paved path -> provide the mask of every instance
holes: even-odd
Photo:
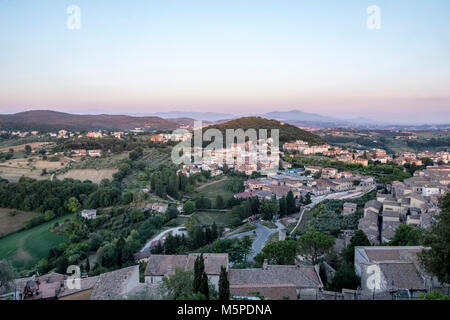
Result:
[[[141,252],[146,251],[150,249],[150,245],[155,241],[157,241],[164,237],[166,235],[170,233],[175,236],[176,235],[186,234],[186,231],[181,229],[183,229],[186,227],[183,225],[178,227],[177,227],[166,230],[160,233],[148,241],[144,247],[140,250]]]
[[[256,233],[257,238],[253,241],[252,248],[252,252],[247,260],[252,262],[257,254],[261,252],[263,248],[265,243],[271,234],[275,233],[284,228],[284,227],[279,221],[275,222],[277,229],[272,229],[268,228],[261,224],[257,221],[250,223],[257,228],[254,230],[241,233],[236,233],[237,229],[234,233],[226,237],[230,239],[235,238],[241,238],[245,236],[250,236]]]

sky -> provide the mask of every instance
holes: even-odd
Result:
[[[150,113],[176,110],[246,114],[295,109],[344,118],[366,117],[379,120],[450,123],[450,0],[417,1],[413,0],[349,0],[345,1],[327,0],[308,1],[296,0],[113,0],[0,0],[0,113],[10,113],[34,109],[47,109],[77,113]],[[66,10],[71,4],[80,7],[80,29],[70,30],[66,22],[71,16]],[[381,12],[379,29],[369,29],[367,7],[377,5]]]

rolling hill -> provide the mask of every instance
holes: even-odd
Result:
[[[81,130],[92,130],[96,129],[113,130],[124,130],[138,128],[145,128],[157,130],[167,129],[172,130],[180,127],[177,123],[166,120],[162,118],[153,116],[139,117],[120,115],[108,115],[104,114],[98,115],[79,115],[46,110],[36,110],[34,111],[29,111],[8,115],[0,115],[0,127],[8,129],[41,130],[56,130],[60,129]]]
[[[291,125],[274,120],[270,120],[259,117],[244,117],[223,123],[206,127],[206,129],[213,128],[219,129],[221,132],[225,133],[226,129],[241,129],[245,130],[252,129],[267,129],[270,137],[270,129],[279,129],[280,143],[282,143],[297,140],[302,140],[307,142],[311,145],[317,145],[325,143],[327,142],[319,136]]]

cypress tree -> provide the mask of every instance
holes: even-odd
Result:
[[[90,270],[90,264],[89,257],[86,258],[87,262],[86,260],[85,272],[89,272]]]
[[[283,196],[279,201],[279,212],[280,216],[283,216],[287,214],[287,205],[286,198]]]
[[[124,263],[122,256],[123,249],[125,245],[125,241],[123,237],[121,236],[117,242],[116,246],[117,258],[117,265],[120,267],[122,267],[123,261]]]
[[[219,300],[224,301],[225,301],[229,300],[230,296],[230,292],[229,283],[227,275],[226,268],[223,266],[221,266],[221,269],[219,281],[219,291],[218,296],[219,294]]]
[[[203,254],[202,254],[196,258],[194,265],[194,276],[193,289],[194,293],[196,293],[201,292],[202,285],[202,281],[204,270],[204,263]]]
[[[219,237],[218,228],[215,222],[214,221],[211,228],[213,240],[217,239]]]
[[[295,199],[292,191],[289,191],[287,195],[286,200],[287,213],[290,214],[295,212],[296,208]]]
[[[201,283],[200,292],[201,293],[206,297],[206,300],[209,300],[209,291],[208,278],[206,272],[203,271],[201,279]]]

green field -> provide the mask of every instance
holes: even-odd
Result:
[[[179,216],[176,218],[171,220],[163,226],[166,227],[177,227],[182,225],[186,223],[189,219],[188,217],[183,217]]]
[[[201,193],[206,197],[210,199],[213,203],[213,207],[216,204],[214,203],[216,198],[219,194],[223,197],[224,201],[226,201],[232,197],[234,195],[232,191],[226,189],[226,181],[228,180],[224,179],[226,180],[221,180],[214,183],[209,184],[203,188],[200,186],[197,190],[197,192]]]
[[[219,211],[199,211],[194,214],[194,216],[198,218],[201,224],[210,225],[211,225],[215,222],[217,226],[229,227],[232,221],[232,212],[230,211],[221,212]]]
[[[15,268],[30,268],[41,259],[47,256],[49,249],[65,241],[65,238],[56,234],[52,233],[48,231],[56,222],[60,222],[71,217],[69,215],[51,221],[28,230],[26,230],[12,234],[4,238],[0,239],[0,260],[5,259],[9,259]]]

